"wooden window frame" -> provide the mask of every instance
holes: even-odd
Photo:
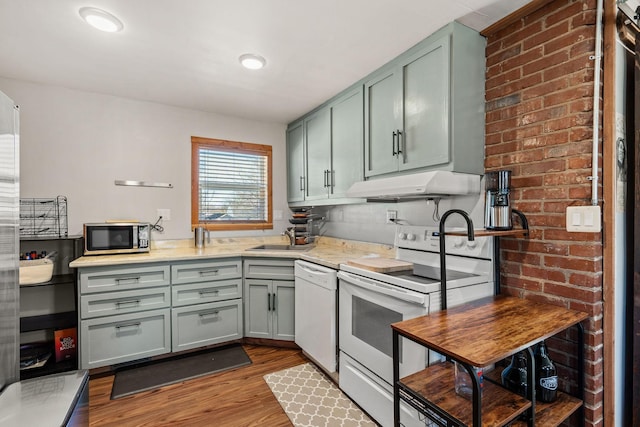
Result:
[[[273,229],[272,188],[272,146],[265,145],[192,136],[191,141],[192,151],[191,158],[192,162],[191,167],[192,174],[191,185],[191,220],[192,228],[198,226],[202,226],[209,230],[225,231],[242,230],[256,230]],[[265,156],[267,160],[267,221],[228,221],[223,222],[209,221],[199,221],[199,148],[209,148],[218,151],[225,151],[230,152]]]

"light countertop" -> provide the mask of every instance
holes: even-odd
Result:
[[[29,426],[56,427],[64,425],[75,406],[79,400],[84,387],[88,387],[88,371],[72,371],[63,373],[50,375],[12,383],[0,395],[0,427]],[[84,410],[89,410],[87,405]]]
[[[364,257],[377,256],[387,258],[395,258],[395,248],[391,245],[387,245],[338,239],[329,237],[318,237],[309,250],[265,250],[253,251],[248,249],[264,244],[287,244],[289,240],[279,236],[268,237],[214,238],[202,249],[195,248],[192,239],[180,240],[172,240],[153,242],[149,253],[118,255],[83,256],[71,262],[69,267],[80,268],[129,264],[177,261],[234,257],[261,257],[301,259],[331,268],[338,269],[339,265],[353,259]]]

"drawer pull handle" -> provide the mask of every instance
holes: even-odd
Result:
[[[139,283],[141,277],[139,276],[137,277],[117,278],[115,280],[117,285],[124,284],[127,282],[129,282],[135,284]]]
[[[141,324],[140,322],[134,322],[136,323],[131,323],[127,324],[117,325],[116,328],[119,332],[121,329],[128,328],[139,328]]]
[[[137,306],[140,304],[140,300],[138,299],[134,300],[120,301],[116,302],[116,308],[120,310],[121,306],[128,305],[132,305]]]
[[[219,295],[219,291],[218,289],[214,289],[212,290],[200,290],[199,293],[201,297],[205,297],[209,294]]]
[[[219,271],[219,269],[214,269],[212,270],[208,270],[200,271],[199,274],[202,277],[206,276],[217,275]]]
[[[217,318],[219,315],[219,310],[215,310],[215,311],[204,313],[200,313],[199,316],[204,319],[208,317],[212,317]]]

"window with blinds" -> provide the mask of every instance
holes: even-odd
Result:
[[[272,229],[271,188],[271,146],[230,141],[192,137],[192,225],[205,225],[209,229],[239,230],[244,229]]]

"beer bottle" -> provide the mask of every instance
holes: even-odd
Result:
[[[520,351],[512,356],[512,361],[507,372],[503,376],[503,385],[509,390],[524,397],[527,396],[528,385],[527,378],[528,378],[527,371],[527,361],[524,351]]]
[[[552,402],[556,400],[557,396],[557,392],[558,380],[556,368],[549,357],[545,343],[543,341],[538,344],[535,355],[536,369],[536,377],[537,381],[536,388],[536,399],[543,402]]]

